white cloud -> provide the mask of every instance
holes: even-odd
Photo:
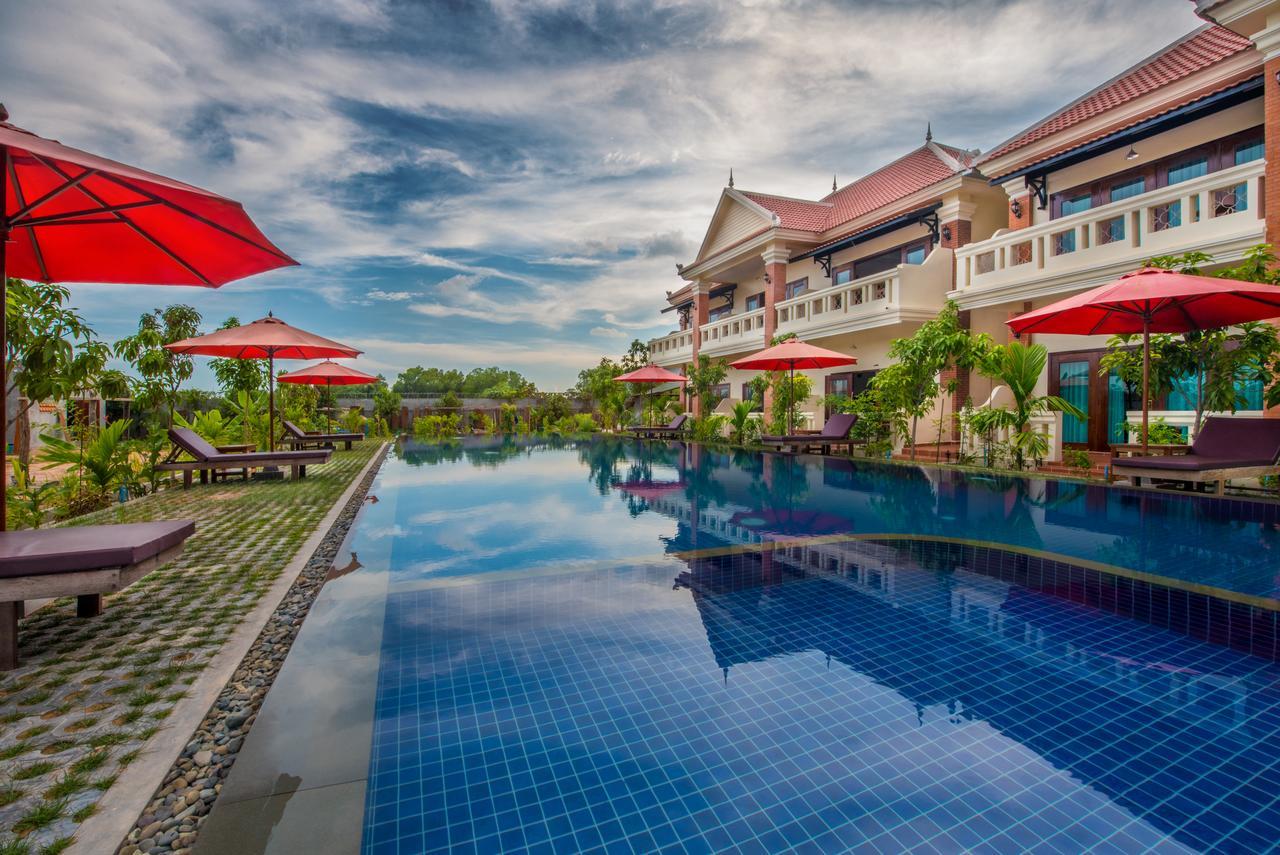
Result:
[[[376,288],[366,292],[365,296],[372,300],[387,302],[401,302],[411,300],[416,296],[413,292],[407,291],[387,291]]]

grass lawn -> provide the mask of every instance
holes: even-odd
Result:
[[[79,518],[72,525],[192,518],[198,526],[179,560],[153,573],[118,594],[107,597],[101,617],[77,619],[74,599],[61,600],[37,611],[20,623],[21,668],[0,676],[0,854],[61,852],[122,768],[133,760],[210,661],[381,445],[371,440],[334,454],[331,463],[310,468],[302,481],[247,482],[235,480],[185,489],[173,489]]]

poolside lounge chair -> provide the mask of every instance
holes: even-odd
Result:
[[[191,487],[193,472],[199,472],[202,484],[206,482],[209,473],[230,470],[241,471],[247,481],[251,469],[269,466],[289,466],[294,479],[305,477],[305,466],[322,464],[328,462],[332,453],[332,449],[302,450],[286,450],[270,452],[223,453],[189,428],[169,428],[168,435],[175,448],[167,460],[157,465],[157,469],[164,471],[179,471],[183,473],[184,487]],[[193,460],[179,460],[179,455],[185,451]]]
[[[177,520],[115,525],[77,526],[53,529],[0,532],[0,671],[18,667],[17,623],[25,600],[76,595],[78,617],[93,617],[102,611],[102,594],[116,592],[181,554],[185,541],[195,532],[194,521]]]
[[[782,448],[790,447],[797,451],[802,451],[817,447],[822,454],[829,454],[832,448],[842,445],[850,447],[852,443],[850,433],[858,418],[857,414],[837,414],[830,417],[820,433],[798,434],[783,436],[762,436],[760,440],[762,444]]]
[[[347,450],[351,450],[353,442],[365,439],[364,434],[343,432],[335,433],[305,432],[290,420],[284,420],[283,425],[286,431],[287,435],[281,438],[282,442],[295,448],[320,448],[334,445],[339,442],[344,443]]]
[[[683,433],[685,424],[689,417],[686,413],[678,415],[666,426],[633,426],[626,429],[641,438],[655,438],[677,436]]]
[[[1280,419],[1216,417],[1208,417],[1186,455],[1178,456],[1151,455],[1112,459],[1109,479],[1127,475],[1137,487],[1143,478],[1215,485],[1215,493],[1222,495],[1227,479],[1257,477],[1280,473]]]

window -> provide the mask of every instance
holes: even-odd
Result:
[[[834,272],[834,284],[839,285],[852,281],[853,277],[853,267],[846,267]]]
[[[1216,190],[1213,195],[1214,203],[1214,216],[1218,217],[1248,210],[1247,193],[1247,184],[1242,182],[1233,186]]]
[[[1181,201],[1174,201],[1164,205],[1158,206],[1152,209],[1152,230],[1157,232],[1180,226],[1181,222]]]
[[[752,412],[761,412],[763,408],[762,404],[758,399],[754,397],[754,393],[750,382],[742,383],[742,400],[753,404]]]
[[[750,295],[745,299],[744,310],[748,312],[763,308],[764,304],[764,293]]]
[[[712,395],[717,401],[727,399],[730,395],[730,384],[726,383],[722,383],[713,387],[711,390]]]
[[[1052,235],[1054,255],[1062,255],[1071,253],[1076,250],[1076,232],[1075,228]]]
[[[1183,161],[1170,167],[1167,173],[1167,184],[1172,185],[1208,174],[1208,161],[1206,157],[1201,156],[1192,159]]]
[[[923,243],[908,247],[904,250],[903,257],[904,263],[911,264],[922,264],[926,256],[926,246]]]
[[[854,265],[853,272],[853,278],[861,278],[887,272],[901,264],[922,264],[928,252],[928,242],[921,241],[896,248],[857,260]]]
[[[732,306],[721,306],[709,311],[708,315],[709,321],[716,321],[729,316],[732,312]]]
[[[1264,158],[1264,142],[1260,139],[1236,145],[1234,152],[1234,163],[1238,165]]]
[[[807,277],[786,284],[785,289],[785,294],[787,300],[805,293],[807,290]]]
[[[1098,223],[1097,228],[1097,234],[1098,244],[1103,245],[1118,242],[1123,240],[1125,236],[1125,217],[1120,215]]]
[[[1067,216],[1084,211],[1089,210],[1092,206],[1092,198],[1090,194],[1086,193],[1067,199],[1063,199],[1061,203],[1061,216]]]
[[[1110,201],[1113,202],[1139,195],[1145,191],[1145,180],[1142,176],[1111,185],[1110,190]]]

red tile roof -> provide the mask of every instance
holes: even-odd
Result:
[[[823,231],[830,216],[832,207],[829,203],[818,202],[746,191],[742,191],[742,195],[778,216],[783,228],[811,231]]]
[[[1250,40],[1218,26],[1207,25],[1169,46],[1064,108],[996,147],[983,157],[983,161],[1004,155],[1072,127],[1209,67],[1253,46]],[[1159,105],[1147,115],[1132,118],[1134,123],[1181,105]]]
[[[847,185],[819,201],[812,201],[745,191],[740,191],[747,198],[778,216],[783,228],[822,233],[864,216],[925,188],[951,177],[971,167],[975,158],[970,151],[927,141],[923,146]]]

